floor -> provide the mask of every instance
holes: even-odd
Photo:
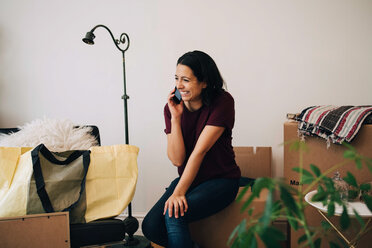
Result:
[[[164,247],[157,245],[151,242],[152,247],[155,248],[164,248]]]
[[[139,236],[135,235],[134,237],[139,240],[139,244],[130,246],[125,245],[125,241],[114,242],[112,243],[107,243],[98,245],[86,246],[80,248],[153,248],[148,240],[142,236]],[[156,246],[156,248],[158,248],[161,246]]]

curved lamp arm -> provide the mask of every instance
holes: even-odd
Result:
[[[125,62],[125,51],[127,51],[129,47],[130,42],[129,37],[126,33],[122,33],[119,40],[115,39],[110,29],[104,25],[100,24],[94,27],[91,31],[87,32],[85,37],[81,40],[87,44],[92,45],[94,44],[94,40],[95,36],[93,32],[98,28],[101,27],[107,30],[109,33],[115,45],[122,53],[123,78],[123,86],[124,93],[122,97],[124,101],[124,112],[125,132],[125,138],[126,144],[129,144],[129,140],[128,121],[128,114],[127,101],[129,97],[126,92],[126,83]],[[126,47],[123,49],[119,47],[120,42],[121,43],[126,43]]]
[[[96,25],[91,31],[87,32],[86,36],[82,39],[85,43],[93,45],[94,43],[93,39],[94,41],[95,36],[93,32],[98,28],[101,27],[107,30],[109,33],[116,47],[123,53],[128,50],[130,44],[130,40],[128,35],[126,33],[122,33],[120,36],[120,39],[115,39],[110,29],[104,25],[100,24],[98,25]],[[126,47],[123,49],[119,47],[119,45],[120,43],[125,44],[126,42]]]
[[[129,97],[126,92],[126,84],[125,61],[125,51],[127,51],[129,47],[130,43],[129,37],[126,33],[122,33],[119,40],[114,38],[113,34],[109,28],[105,26],[100,24],[95,26],[91,31],[87,32],[85,38],[82,39],[84,42],[90,45],[93,45],[95,36],[93,32],[98,28],[101,27],[108,31],[115,45],[122,53],[123,77],[123,84],[124,95],[121,97],[124,101],[124,118],[125,126],[124,124],[125,130],[125,144],[129,144],[128,116],[127,100],[130,98]],[[132,216],[132,212],[131,203],[129,203],[128,208],[128,217],[123,221],[126,223],[126,227],[130,227],[127,232],[129,237],[126,240],[126,246],[131,246],[136,245],[140,242],[136,238],[132,237],[139,227],[138,220]],[[126,47],[123,49],[119,47],[119,43],[125,44],[126,42]]]

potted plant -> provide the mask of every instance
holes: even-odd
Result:
[[[310,170],[303,169],[303,154],[308,149],[304,141],[297,140],[284,145],[289,145],[291,150],[298,151],[300,160],[298,167],[292,169],[299,173],[300,184],[297,188],[284,182],[284,179],[272,178],[258,178],[251,189],[253,193],[243,202],[242,211],[247,211],[250,218],[242,221],[234,230],[231,234],[228,243],[231,248],[238,248],[257,247],[257,239],[260,238],[267,247],[280,247],[280,241],[285,239],[285,235],[272,225],[273,221],[285,218],[294,230],[303,229],[305,234],[298,239],[298,247],[320,247],[324,235],[332,229],[328,222],[322,222],[321,226],[315,227],[309,226],[304,213],[305,207],[309,204],[304,200],[304,196],[309,192],[316,187],[318,191],[312,197],[311,201],[316,202],[322,202],[327,209],[327,215],[332,217],[335,213],[335,205],[341,206],[343,210],[340,219],[340,226],[344,231],[350,227],[350,217],[347,210],[347,201],[359,197],[367,206],[370,211],[372,211],[372,198],[370,194],[371,186],[369,183],[359,184],[350,172],[342,179],[348,184],[347,199],[336,182],[330,176],[341,167],[351,160],[353,161],[359,170],[366,165],[371,173],[372,171],[372,159],[361,156],[350,144],[344,144],[347,148],[343,155],[345,160],[335,165],[322,173],[316,165],[310,164]],[[253,215],[253,208],[250,206],[253,200],[258,197],[263,189],[267,189],[269,191],[264,211],[258,215]],[[354,211],[355,217],[359,224],[359,230],[355,239],[350,242],[354,244],[359,240],[361,236],[371,230],[358,213]],[[251,187],[247,186],[238,196],[237,201],[242,201],[243,197]],[[329,241],[329,247],[341,247],[337,241]]]

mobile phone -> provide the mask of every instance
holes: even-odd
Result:
[[[173,97],[173,101],[177,104],[179,104],[181,102],[182,98],[180,93],[178,89],[177,88],[176,86],[175,88],[175,93],[174,91],[175,96]]]

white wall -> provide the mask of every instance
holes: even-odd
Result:
[[[236,123],[234,131],[234,145],[273,146],[274,175],[282,176],[283,156],[280,144],[283,139],[283,124],[287,112],[298,112],[307,106],[324,104],[347,105],[371,104],[372,82],[372,0],[310,0],[237,0],[233,1],[199,0],[176,1],[172,0],[53,1],[43,0],[13,0],[0,2],[0,127],[18,126],[39,117],[68,118],[78,124],[96,124],[100,128],[103,145],[124,143],[124,132],[123,119],[121,54],[114,46],[107,32],[101,28],[96,30],[96,46],[87,46],[80,39],[96,24],[106,24],[117,38],[124,31],[130,35],[131,45],[126,54],[127,89],[129,96],[129,115],[130,143],[140,147],[139,162],[139,181],[133,205],[134,212],[144,213],[150,208],[176,173],[166,158],[166,138],[164,134],[163,108],[168,92],[173,88],[173,77],[177,58],[185,52],[196,49],[205,51],[215,59],[236,102]]]

